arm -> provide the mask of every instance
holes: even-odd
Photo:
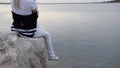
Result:
[[[38,15],[38,13],[37,4],[35,0],[32,0],[31,5],[32,13],[36,13],[36,11]]]

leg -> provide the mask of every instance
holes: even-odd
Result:
[[[55,58],[56,56],[54,52],[52,41],[50,34],[46,31],[41,28],[37,28],[37,32],[36,30],[34,37],[43,37],[45,40],[46,45],[49,57],[49,58],[52,57],[54,57],[50,59],[57,59]]]

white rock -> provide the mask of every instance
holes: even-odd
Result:
[[[48,67],[46,65],[46,49],[45,45],[44,40],[43,38],[23,38],[17,37],[15,33],[0,33],[0,68],[44,68]]]

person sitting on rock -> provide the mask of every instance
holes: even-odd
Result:
[[[38,14],[37,8],[37,4],[35,0],[11,0],[12,14],[13,21],[11,29],[12,33],[13,31],[17,33],[17,35],[23,37],[27,37],[38,38],[43,37],[45,40],[46,45],[48,53],[49,59],[50,60],[58,60],[59,58],[59,57],[55,55],[54,51],[51,37],[49,33],[50,32],[45,31],[44,29],[40,28],[37,22]]]

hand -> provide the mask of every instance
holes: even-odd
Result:
[[[38,17],[39,16],[39,12],[38,12],[37,8],[34,10],[32,10],[32,13],[37,13]]]

